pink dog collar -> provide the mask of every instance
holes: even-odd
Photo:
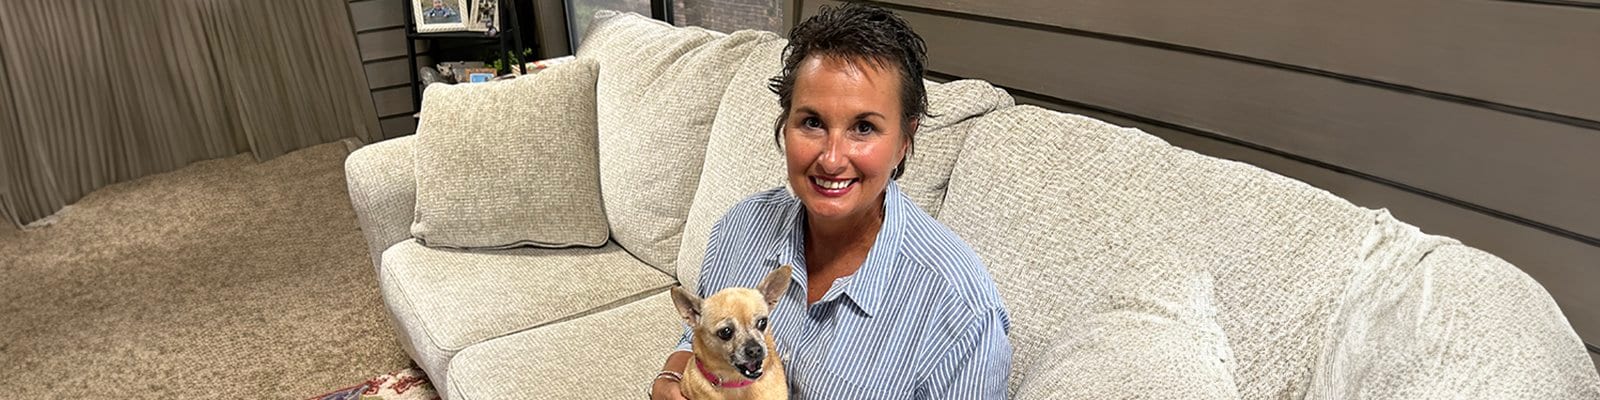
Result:
[[[723,381],[710,371],[705,368],[702,362],[701,363],[696,356],[694,363],[698,370],[707,380],[711,385],[723,388],[741,388],[753,384],[755,380]]]

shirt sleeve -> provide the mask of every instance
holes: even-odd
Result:
[[[940,359],[933,367],[936,372],[930,375],[927,388],[931,399],[1002,399],[1006,397],[1011,360],[1011,347],[1007,336],[1008,322],[1004,309],[993,309],[975,319],[965,332]]]
[[[685,324],[684,332],[674,350],[674,352],[687,351],[692,351],[692,341],[693,333],[692,329]]]

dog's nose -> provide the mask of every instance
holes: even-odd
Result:
[[[763,349],[759,346],[747,346],[743,349],[743,353],[747,359],[754,360],[759,360],[764,358],[764,353]]]

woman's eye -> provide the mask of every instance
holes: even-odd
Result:
[[[758,330],[764,331],[767,326],[768,318],[762,318],[757,320],[755,325]]]
[[[865,122],[860,122],[855,126],[857,133],[863,133],[861,134],[870,133],[874,130],[874,126],[872,124]]]
[[[733,334],[733,328],[725,327],[718,330],[717,335],[720,339],[726,341],[731,339]]]
[[[817,118],[813,117],[807,117],[803,119],[802,124],[805,128],[816,129],[821,128],[821,123]]]

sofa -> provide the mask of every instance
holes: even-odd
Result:
[[[1010,313],[1009,335],[1014,353],[1008,393],[1013,398],[1156,397],[1187,398],[1600,398],[1600,379],[1582,343],[1547,292],[1521,270],[1495,256],[1393,219],[1387,211],[1362,208],[1316,187],[1249,165],[1200,155],[1139,131],[1080,116],[1017,104],[1006,92],[982,81],[929,82],[930,108],[899,186],[912,200],[968,242],[986,264]],[[372,257],[386,308],[408,354],[447,399],[578,398],[640,398],[684,329],[667,293],[676,284],[694,289],[710,229],[719,217],[748,194],[784,185],[783,158],[771,135],[779,110],[766,80],[779,74],[784,38],[769,32],[743,31],[726,34],[693,27],[674,27],[639,15],[600,11],[576,55],[599,65],[595,96],[599,185],[611,236],[601,247],[474,249],[432,248],[411,237],[417,191],[414,135],[375,143],[356,150],[346,160],[349,193]],[[882,388],[863,388],[878,397],[911,397]]]

